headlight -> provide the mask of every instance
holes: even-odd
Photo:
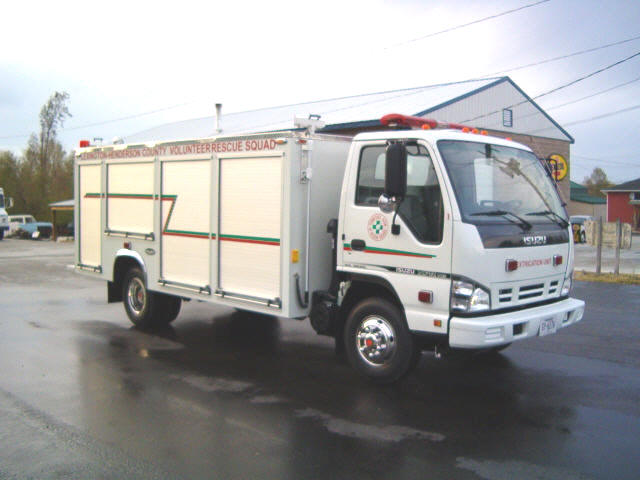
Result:
[[[572,285],[572,281],[573,271],[568,274],[570,275],[565,278],[561,291],[561,295],[559,296],[568,296],[570,292]]]
[[[451,310],[462,312],[476,312],[490,310],[490,296],[488,291],[480,286],[472,282],[460,280],[452,280],[451,303]]]

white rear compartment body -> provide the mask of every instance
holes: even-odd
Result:
[[[310,308],[298,302],[297,287],[303,300],[305,293],[328,288],[332,272],[331,238],[326,232],[327,223],[338,216],[340,192],[350,142],[347,138],[317,135],[311,137],[298,132],[280,132],[270,134],[224,137],[148,145],[119,145],[108,147],[88,147],[79,150],[75,165],[76,231],[76,270],[113,282],[116,262],[123,257],[135,260],[145,272],[148,290],[291,318],[306,317]]]

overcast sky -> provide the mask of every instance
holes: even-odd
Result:
[[[433,1],[329,0],[318,2],[275,0],[267,2],[255,1],[202,2],[72,1],[23,1],[4,4],[0,37],[0,148],[21,153],[31,132],[38,132],[38,111],[54,91],[68,91],[71,117],[59,137],[68,151],[84,138],[124,136],[167,122],[212,115],[217,102],[224,104],[224,113],[301,102],[477,78],[516,67],[640,36],[640,0],[553,0],[438,35],[434,33],[535,3],[540,0]],[[621,182],[640,177],[640,107],[640,68],[640,56],[536,101],[576,139],[571,148],[571,179],[580,182],[597,166],[604,168],[612,181]],[[640,52],[640,38],[623,44],[507,73],[531,98]],[[553,107],[626,83],[630,84],[560,108]],[[575,123],[625,109],[630,111],[582,123]],[[125,117],[136,118],[92,126],[88,125]]]

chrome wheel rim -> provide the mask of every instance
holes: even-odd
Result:
[[[397,349],[396,335],[392,325],[385,318],[378,316],[369,316],[363,319],[356,332],[356,344],[357,350],[361,358],[368,364],[375,367],[379,367],[383,366],[393,358]]]
[[[127,295],[127,301],[130,308],[136,315],[140,314],[144,308],[146,301],[146,290],[144,285],[142,281],[138,278],[132,278],[129,284]]]

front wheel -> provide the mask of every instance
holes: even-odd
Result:
[[[176,318],[180,310],[181,304],[181,298],[152,292],[147,289],[145,275],[139,268],[132,268],[126,273],[123,283],[123,292],[122,296],[125,310],[130,320],[138,327],[145,328],[167,325]]]
[[[0,240],[3,240],[4,236],[4,229],[0,229]]]
[[[408,373],[415,364],[420,353],[415,346],[403,313],[397,306],[386,300],[378,298],[369,298],[356,305],[350,313],[345,323],[344,340],[345,350],[350,363],[359,373],[378,383],[391,383],[398,380]]]

